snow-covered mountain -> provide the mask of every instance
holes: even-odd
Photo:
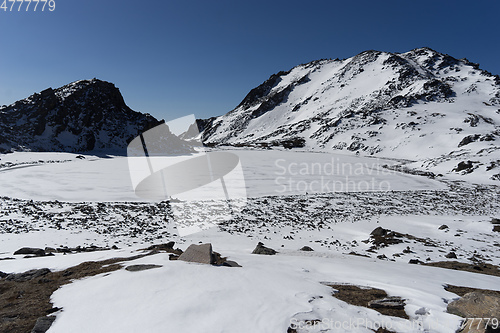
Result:
[[[56,89],[49,88],[41,92],[7,106],[0,107],[0,153],[15,150],[42,151],[89,152],[111,152],[117,154],[125,153],[128,142],[136,136],[146,130],[162,123],[149,114],[144,114],[132,110],[126,105],[118,88],[114,84],[96,79],[77,81]]]
[[[454,172],[469,173],[479,168],[491,177],[500,177],[495,167],[500,164],[499,148],[500,124],[500,77],[483,70],[476,64],[464,59],[459,60],[427,48],[419,48],[403,54],[374,51],[367,51],[348,59],[320,60],[297,66],[288,71],[272,75],[268,80],[251,91],[235,109],[222,116],[199,121],[198,126],[203,132],[204,141],[207,145],[268,146],[303,147],[309,149],[334,149],[418,161],[417,166],[440,172]],[[462,167],[457,166],[458,161],[463,161]]]

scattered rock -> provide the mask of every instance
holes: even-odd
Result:
[[[169,256],[169,260],[178,260],[179,256],[179,255],[174,254],[170,254]]]
[[[408,245],[402,252],[406,254],[413,253],[414,253],[410,248]]]
[[[183,252],[180,248],[174,249],[175,242],[174,241],[170,241],[170,242],[162,244],[158,244],[152,245],[145,249],[142,250],[157,251],[163,251],[168,253],[172,253],[177,255],[181,255]]]
[[[32,333],[44,333],[49,329],[56,318],[55,316],[45,316],[47,317],[42,317],[38,318],[31,332]]]
[[[243,267],[237,263],[237,262],[229,260],[227,260],[221,265],[229,267]]]
[[[162,265],[148,264],[139,264],[135,265],[131,265],[126,267],[125,270],[129,271],[134,272],[152,269],[154,268],[158,268],[162,267]]]
[[[500,219],[498,218],[492,218],[490,222],[495,225],[500,225]]]
[[[444,225],[442,225],[437,229],[442,230],[446,230],[450,228],[448,226],[443,224]]]
[[[0,278],[4,278],[10,274],[0,271]]]
[[[418,259],[410,259],[409,262],[409,264],[424,264],[424,262],[423,262]]]
[[[311,247],[307,246],[303,246],[300,250],[301,251],[314,251]]]
[[[46,254],[52,253],[57,251],[56,250],[56,249],[51,247],[45,247],[45,250],[44,250]]]
[[[500,232],[500,225],[494,225],[493,230],[491,231],[496,232]]]
[[[214,263],[214,257],[212,251],[212,246],[209,242],[205,244],[198,245],[192,244],[186,249],[186,251],[179,256],[178,260],[189,262],[193,262],[206,264],[210,264]]]
[[[370,234],[370,235],[375,236],[385,236],[390,230],[382,228],[383,227],[376,227]]]
[[[27,255],[44,256],[45,254],[45,250],[40,248],[36,248],[24,247],[14,252],[14,255]]]
[[[373,308],[383,308],[400,309],[404,309],[405,304],[403,299],[400,297],[396,296],[392,296],[390,297],[386,297],[382,299],[373,300],[369,302],[368,303],[368,307]]]
[[[43,276],[51,272],[48,268],[44,268],[40,269],[34,269],[21,273],[14,273],[10,274],[5,277],[5,280],[17,282],[23,282],[31,280],[35,278]]]
[[[466,174],[471,173],[478,167],[473,164],[477,164],[480,162],[476,161],[472,161],[468,160],[469,161],[462,161],[458,163],[458,165],[451,171],[458,172],[462,172],[462,174]]]
[[[273,249],[263,246],[265,245],[261,242],[259,242],[256,247],[253,251],[252,254],[269,255],[274,255],[278,252]]]
[[[452,251],[448,253],[445,257],[449,259],[457,259],[457,256],[455,252]]]

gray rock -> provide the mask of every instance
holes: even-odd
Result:
[[[38,318],[31,332],[32,333],[44,333],[49,329],[56,318],[55,316],[45,316],[47,317],[42,317]]]
[[[369,308],[383,308],[400,309],[404,309],[405,304],[403,299],[400,298],[402,297],[395,296],[391,296],[393,297],[388,297],[381,299],[373,300],[368,303]]]
[[[146,270],[162,267],[162,265],[148,264],[139,264],[135,265],[131,265],[126,267],[125,269],[128,271],[134,272]]]
[[[31,280],[35,278],[43,276],[51,272],[48,268],[44,268],[40,269],[34,269],[21,273],[14,273],[10,274],[5,277],[5,280],[17,282],[23,282]]]
[[[36,248],[24,247],[14,252],[14,255],[30,255],[30,254],[38,256],[44,256],[45,254],[45,250],[40,248]]]
[[[259,242],[256,247],[253,251],[252,254],[269,255],[274,255],[278,252],[275,250],[264,246],[262,242]]]
[[[300,251],[314,251],[311,247],[307,246],[305,246],[301,248]]]
[[[442,225],[437,229],[441,230],[445,230],[450,228],[446,225]]]
[[[422,264],[425,262],[420,261],[422,260],[416,259],[410,259],[408,263],[411,264]]]
[[[178,260],[189,262],[193,262],[206,264],[210,264],[214,263],[214,257],[212,251],[212,246],[209,242],[205,244],[198,245],[192,244],[179,256]]]
[[[56,249],[51,247],[45,247],[45,253],[52,253],[56,252]]]
[[[237,262],[229,260],[227,260],[221,265],[229,267],[243,267],[237,263]]]
[[[500,296],[484,293],[486,292],[472,292],[466,294],[461,298],[448,304],[447,309],[448,312],[465,318],[500,318]]]
[[[370,234],[370,235],[375,236],[385,236],[388,232],[390,230],[385,229],[381,227],[376,227]]]
[[[445,257],[449,259],[457,259],[456,253],[452,251],[445,256]]]

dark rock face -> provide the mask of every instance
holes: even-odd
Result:
[[[14,150],[49,151],[84,152],[109,152],[117,154],[125,154],[128,142],[139,134],[162,123],[148,114],[144,114],[131,110],[125,103],[119,90],[111,83],[95,79],[75,82],[56,89],[49,88],[8,106],[0,108],[0,152]]]
[[[253,251],[252,254],[269,255],[274,255],[278,252],[273,249],[263,246],[265,245],[261,242],[259,242],[256,247]]]
[[[314,251],[311,247],[307,246],[302,247],[300,250],[303,251]]]

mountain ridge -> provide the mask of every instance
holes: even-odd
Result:
[[[19,151],[44,151],[87,152],[101,152],[117,154],[125,154],[128,142],[141,133],[164,122],[157,119],[150,115],[134,111],[127,106],[119,90],[114,84],[94,78],[90,80],[79,80],[55,89],[49,88],[7,106],[0,107],[0,152]]]
[[[209,146],[244,146],[267,147],[275,146],[300,147],[310,150],[338,150],[421,162],[420,166],[429,169],[429,165],[439,160],[474,161],[493,178],[492,169],[486,170],[488,164],[499,161],[497,139],[500,135],[500,77],[488,72],[466,59],[457,59],[426,47],[403,53],[393,53],[369,50],[347,59],[325,59],[299,65],[289,70],[277,73],[249,92],[237,107],[224,115],[198,121],[203,140]],[[456,166],[447,165],[445,169],[430,167],[440,172],[451,172]]]

